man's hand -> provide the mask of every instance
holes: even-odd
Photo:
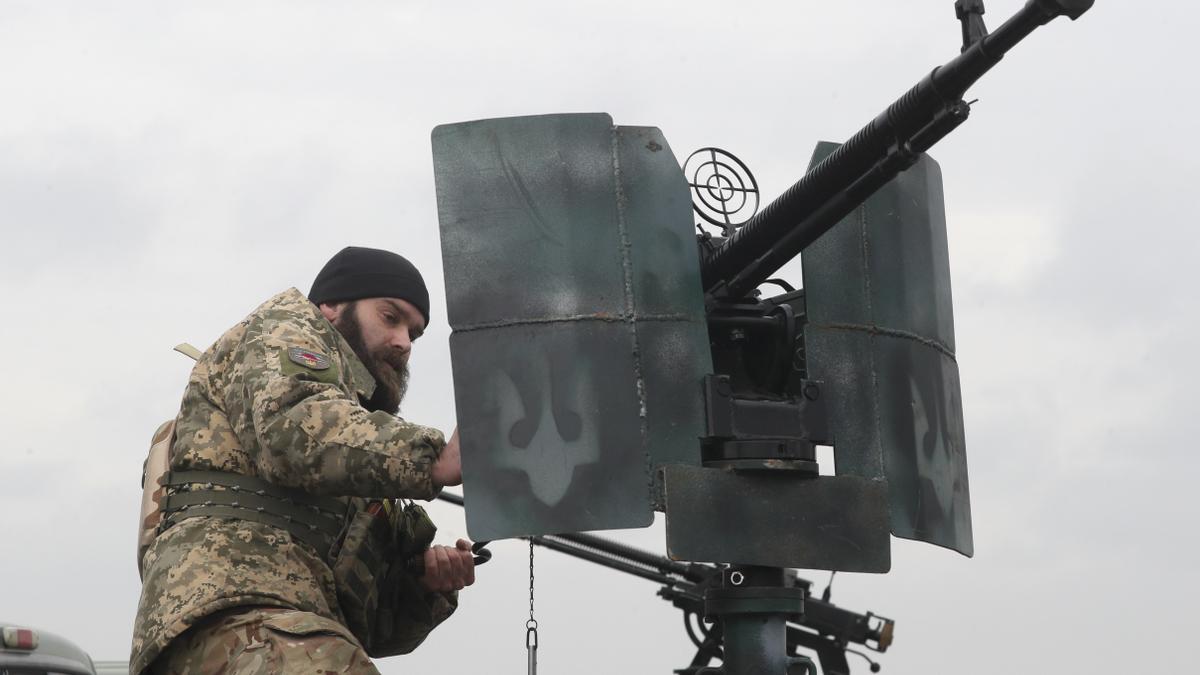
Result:
[[[455,547],[441,546],[433,546],[424,552],[424,574],[420,579],[421,584],[427,591],[440,592],[457,591],[474,583],[474,558],[471,551],[471,543],[464,539],[458,539]]]
[[[456,486],[462,484],[461,457],[458,432],[456,427],[449,441],[444,447],[432,467],[431,473],[434,486],[439,489],[448,486]]]

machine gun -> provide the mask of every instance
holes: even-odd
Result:
[[[891,315],[914,323],[899,331],[876,320],[868,289],[863,313],[845,307],[852,294],[826,293],[815,313],[811,296],[839,286],[797,290],[780,281],[786,293],[760,301],[758,287],[917,162],[940,198],[940,180],[921,155],[967,119],[972,105],[964,99],[967,89],[1035,29],[1062,15],[1076,20],[1093,5],[1093,0],[1032,0],[990,35],[983,24],[981,0],[958,0],[955,7],[964,32],[962,53],[921,80],[840,146],[820,149],[810,170],[783,194],[721,240],[702,237],[701,279],[712,349],[714,375],[705,378],[707,432],[702,444],[702,465],[741,473],[737,494],[748,495],[789,473],[798,477],[790,485],[818,484],[815,445],[828,442],[850,452],[852,474],[885,479],[891,532],[954,548],[968,555],[973,551],[949,294],[949,272],[943,245],[929,259],[939,271],[914,275],[903,271],[888,280],[933,310],[933,321],[916,322],[911,299],[899,298]],[[708,533],[727,542],[723,551],[743,560],[777,567],[748,590],[726,585],[707,590],[706,613],[721,618],[724,674],[793,672],[797,630],[790,618],[786,624],[787,653],[765,656],[762,644],[779,642],[779,613],[770,627],[748,623],[749,616],[767,616],[755,603],[786,598],[791,575],[781,567],[819,565],[780,555],[763,531],[786,531],[785,522],[766,509],[742,514],[741,522],[770,522],[758,535],[740,538],[735,526]],[[958,469],[930,472],[919,457],[928,450],[877,425],[877,436],[862,443],[857,427],[883,413],[912,419],[924,396],[918,390],[934,391],[939,412],[925,417],[957,456]],[[694,556],[706,544],[693,535],[713,514],[686,515],[698,501],[672,505],[672,472],[681,477],[675,482],[696,493],[714,493],[724,475],[667,467],[668,548],[675,557],[703,560]],[[874,568],[883,572],[891,565],[887,537],[869,533],[879,522],[837,515],[821,520],[861,537],[860,546],[842,556],[831,554],[817,531],[809,538],[827,569]],[[845,263],[864,246],[870,229],[865,216],[857,244],[825,258],[826,279],[847,274]],[[920,495],[931,483],[939,493],[955,495],[939,513],[927,514]],[[940,204],[924,214],[931,240],[946,239]],[[872,288],[873,263],[862,253],[864,273],[839,289]],[[843,652],[817,650],[828,673],[845,667]],[[826,610],[805,594],[805,616],[812,620]],[[866,362],[871,363],[869,380],[845,374]],[[684,514],[676,535],[670,531],[672,506]],[[819,629],[803,638],[815,649],[827,633]],[[879,382],[902,384],[903,390],[880,395]],[[839,496],[844,503],[860,503],[871,494],[865,488],[855,497]],[[820,250],[814,256],[815,278],[822,276]],[[878,335],[890,337],[890,344],[880,349]],[[832,384],[835,403],[821,388]],[[899,233],[888,243],[903,247]],[[898,211],[907,198],[889,203]],[[882,376],[873,372],[880,363],[886,364]],[[723,573],[727,576],[745,567],[733,566]],[[869,451],[882,446],[884,458]],[[877,645],[887,646],[881,629]],[[805,256],[805,282],[811,273]],[[722,500],[731,504],[731,489]]]
[[[536,545],[660,584],[657,595],[683,611],[685,631],[698,650],[688,667],[674,671],[679,675],[701,675],[714,658],[723,659],[721,624],[705,621],[705,592],[732,583],[730,576],[742,573],[717,565],[677,561],[594,535],[577,533],[520,537]],[[789,620],[786,634],[788,654],[809,669],[805,675],[816,675],[815,666],[799,650],[808,650],[816,655],[824,675],[850,675],[846,654],[853,653],[867,660],[873,672],[880,672],[880,665],[862,652],[850,647],[853,643],[879,653],[884,653],[893,642],[895,621],[871,613],[861,614],[836,606],[829,601],[828,590],[821,598],[813,597],[810,582],[789,569],[784,576],[784,586],[802,591],[803,611]],[[474,547],[479,565],[492,556],[485,547],[489,542],[477,542]],[[438,499],[463,506],[463,497],[442,491]]]
[[[661,129],[618,125],[606,114],[562,114],[472,121],[439,126],[432,133],[458,420],[462,442],[468,530],[479,541],[519,537],[659,582],[664,597],[683,609],[699,652],[687,674],[812,673],[814,662],[792,655],[798,646],[815,650],[827,672],[845,672],[845,648],[852,642],[884,650],[891,641],[891,623],[837,609],[813,595],[790,568],[883,573],[891,568],[891,535],[916,539],[973,555],[961,398],[954,345],[948,250],[939,170],[925,152],[969,117],[966,90],[1036,29],[1058,17],[1079,18],[1095,0],[1029,0],[1015,15],[988,34],[981,0],[956,0],[964,41],[960,55],[935,69],[840,146],[822,145],[807,174],[739,228],[725,222],[720,237],[701,235],[698,254],[690,188],[729,199],[739,188],[718,172],[704,182],[681,170]],[[657,510],[665,513],[667,560],[587,536],[561,533],[648,526]],[[781,266],[803,252],[804,287],[763,299],[759,290]],[[817,445],[834,446],[836,476],[818,470]],[[697,616],[713,619],[715,628],[693,631]],[[743,165],[723,161],[711,150],[711,166]]]
[[[722,237],[702,235],[700,271],[714,372],[704,380],[707,428],[702,443],[702,464],[709,468],[817,476],[816,445],[834,445],[838,453],[838,473],[887,482],[891,532],[972,554],[971,537],[945,236],[939,169],[923,153],[969,118],[971,104],[963,99],[968,88],[1037,28],[1060,16],[1076,19],[1093,6],[1093,0],[1031,0],[992,33],[986,32],[982,0],[958,0],[955,7],[964,32],[962,53],[931,72],[842,144],[822,144],[809,170],[780,196],[738,227],[722,222]],[[755,562],[776,565],[885,572],[890,562],[876,522],[846,520],[843,530],[864,533],[858,547],[843,556],[828,555],[816,560]],[[949,450],[948,471],[923,466],[911,431],[914,410]],[[770,275],[803,252],[805,283],[800,291]],[[848,223],[839,233],[855,227],[857,240],[831,231],[859,208],[863,225]],[[932,513],[920,490],[953,496]],[[761,299],[759,287],[769,281],[782,286],[785,293]],[[698,546],[669,547],[673,556],[688,557]],[[879,222],[867,223],[871,199],[884,200],[873,212]],[[693,471],[687,479],[717,482]],[[865,488],[851,502],[868,498]],[[922,249],[911,243],[923,237]]]
[[[968,118],[971,104],[963,100],[966,90],[1002,59],[1005,54],[1037,28],[1062,15],[1075,20],[1093,6],[1094,0],[1029,0],[1021,10],[989,35],[982,24],[982,0],[957,0],[956,9],[963,26],[964,44],[961,55],[931,72],[732,235],[727,241],[705,253],[701,269],[703,286],[710,298],[745,296],[884,185],[917,161],[918,157]]]

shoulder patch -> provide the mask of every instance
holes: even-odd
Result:
[[[328,355],[294,346],[287,349],[287,354],[289,359],[293,362],[309,369],[318,371],[330,368],[331,364],[331,360]]]
[[[285,348],[279,347],[279,356],[281,372],[284,376],[332,384],[339,384],[340,376],[338,363],[330,355],[295,346]]]

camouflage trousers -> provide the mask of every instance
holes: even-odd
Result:
[[[363,675],[379,675],[366,653],[346,627],[334,621],[309,612],[271,607],[239,607],[214,614],[173,640],[150,667],[149,672],[158,675],[271,675],[282,673],[309,673]]]

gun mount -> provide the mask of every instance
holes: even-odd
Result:
[[[577,533],[520,537],[535,545],[657,583],[661,586],[656,594],[682,611],[685,630],[697,651],[687,667],[676,670],[677,675],[703,675],[713,672],[708,665],[715,659],[725,659],[723,647],[724,627],[706,612],[706,594],[743,585],[749,582],[746,572],[718,565],[677,561],[594,535]],[[838,606],[829,601],[828,593],[814,598],[811,583],[790,569],[779,574],[781,587],[801,600],[802,611],[789,617],[784,625],[787,651],[797,670],[803,669],[807,675],[816,675],[816,664],[801,652],[805,650],[815,655],[824,675],[850,675],[846,654],[851,653],[867,660],[873,672],[880,672],[880,665],[852,645],[883,654],[894,641],[895,621],[870,612],[858,613]],[[437,499],[463,507],[463,497],[443,491]],[[477,542],[474,549],[479,553],[490,542]],[[760,570],[768,575],[781,571]]]

